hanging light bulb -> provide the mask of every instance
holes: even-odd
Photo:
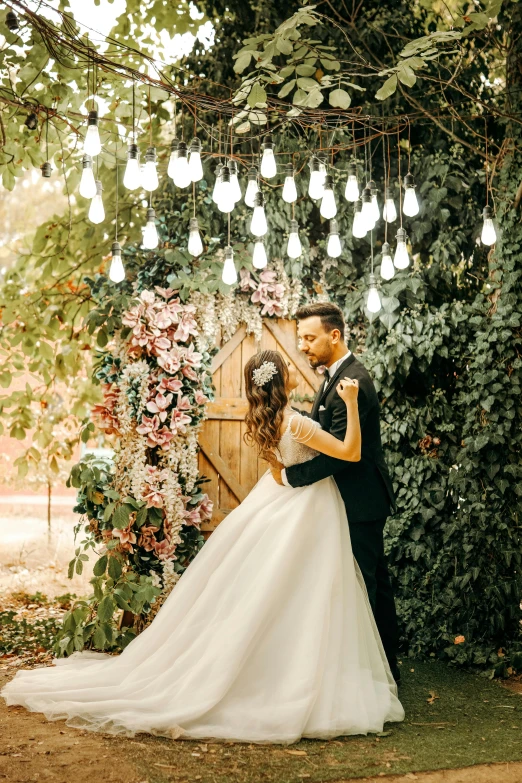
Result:
[[[173,179],[176,186],[180,188],[186,188],[192,183],[187,154],[187,144],[183,141],[179,141],[178,148],[177,157],[173,166]]]
[[[352,233],[354,237],[359,238],[365,238],[367,231],[364,220],[362,214],[362,203],[361,199],[357,199],[355,203],[354,221],[353,222]]]
[[[265,235],[268,229],[264,207],[264,199],[263,194],[259,191],[255,197],[255,203],[250,228],[251,233],[255,236],[260,237]]]
[[[350,202],[354,202],[358,200],[360,195],[358,182],[357,177],[357,168],[355,162],[351,162],[348,166],[348,174],[347,181],[345,189],[345,196],[346,200]]]
[[[201,141],[196,137],[194,137],[190,145],[190,154],[188,160],[188,164],[192,183],[193,182],[199,182],[203,177],[203,170],[201,160]]]
[[[91,222],[95,224],[101,223],[105,217],[105,212],[102,197],[102,190],[103,190],[101,181],[97,180],[96,183],[96,195],[92,198],[89,210],[88,217]]]
[[[485,206],[483,212],[483,226],[481,236],[481,240],[484,245],[489,246],[493,245],[496,241],[497,237],[493,221],[493,212],[490,206]]]
[[[370,188],[367,186],[363,189],[362,198],[362,208],[361,212],[364,225],[367,233],[375,228],[374,211],[372,205],[372,197]]]
[[[167,173],[170,178],[174,180],[174,175],[178,154],[179,141],[176,137],[171,140],[171,148]]]
[[[127,162],[123,182],[125,187],[130,190],[135,190],[141,186],[141,175],[139,161],[139,153],[137,144],[131,142],[127,154]]]
[[[203,251],[203,246],[197,218],[193,216],[190,220],[188,247],[188,252],[195,257],[200,255]]]
[[[267,256],[264,241],[262,238],[258,238],[254,244],[254,247],[252,260],[254,268],[259,269],[266,267],[267,263]]]
[[[212,194],[212,199],[214,203],[218,204],[219,200],[220,189],[222,181],[222,176],[223,166],[222,164],[218,164],[215,169],[215,180],[213,189]]]
[[[235,206],[234,195],[228,166],[223,166],[221,173],[221,181],[219,186],[217,207],[220,211],[227,214],[231,212]]]
[[[84,155],[82,162],[82,175],[79,188],[80,195],[85,198],[92,199],[96,194],[96,183],[94,177],[92,165],[92,158],[88,155]]]
[[[333,187],[333,179],[330,174],[325,177],[323,196],[321,202],[320,215],[326,219],[334,218],[337,213],[337,209]]]
[[[294,218],[290,222],[290,230],[287,248],[287,254],[291,259],[295,259],[299,258],[302,253],[302,247],[298,231],[298,223]]]
[[[381,309],[381,301],[379,293],[377,288],[375,275],[371,274],[370,277],[370,283],[367,297],[367,301],[366,305],[369,312],[374,314],[378,313]]]
[[[30,130],[34,130],[37,128],[38,124],[38,117],[36,113],[32,112],[30,113],[29,113],[24,123],[26,127]]]
[[[391,188],[386,188],[385,195],[385,202],[383,208],[383,217],[385,221],[389,223],[393,223],[397,218],[397,212],[394,201],[393,196],[393,192]]]
[[[404,179],[404,184],[405,192],[403,206],[403,213],[410,217],[416,216],[419,212],[419,206],[416,194],[414,178],[409,172]]]
[[[230,172],[230,180],[234,201],[236,204],[242,199],[242,194],[239,182],[237,170],[237,164],[235,160],[229,160],[228,164],[228,168]]]
[[[157,170],[156,155],[156,151],[155,147],[149,147],[146,152],[145,157],[145,164],[142,177],[142,187],[149,192],[155,191],[159,185]]]
[[[233,249],[229,246],[225,248],[225,260],[222,273],[222,280],[225,284],[230,285],[234,285],[237,281],[237,271],[234,262],[234,257]]]
[[[385,280],[389,280],[393,278],[395,271],[393,260],[390,253],[390,246],[388,242],[384,242],[382,247],[381,262],[381,267],[380,271],[381,277]]]
[[[50,178],[52,173],[52,167],[50,162],[46,161],[41,165],[42,177],[45,178]]]
[[[322,198],[324,190],[324,180],[319,159],[315,156],[311,159],[310,166],[310,171],[311,169],[308,191],[308,196],[314,200],[318,200]]]
[[[297,199],[297,192],[294,174],[293,166],[290,162],[287,166],[285,179],[282,196],[283,200],[287,203],[294,203]]]
[[[84,142],[83,150],[84,154],[87,154],[93,157],[97,155],[101,152],[101,144],[98,127],[98,114],[96,110],[89,111],[88,120],[88,124]]]
[[[394,259],[394,264],[397,269],[405,269],[410,265],[410,261],[406,244],[407,238],[405,229],[399,227],[396,237],[397,244]]]
[[[266,140],[263,145],[263,153],[261,163],[261,167],[260,174],[266,179],[272,179],[277,173],[277,166],[274,154],[274,150],[275,146],[271,135],[267,135]]]
[[[321,176],[322,187],[324,188],[325,180],[327,173],[327,168],[326,164],[327,160],[325,154],[320,154],[322,155],[318,155],[319,164],[319,168]]]
[[[379,207],[377,194],[378,192],[374,181],[371,179],[367,186],[370,190],[371,196],[372,216],[374,221],[374,226],[380,218],[380,211]]]
[[[143,238],[142,243],[144,248],[152,250],[158,246],[159,240],[156,226],[155,215],[155,210],[150,207],[147,210],[147,221],[143,233]]]
[[[333,218],[330,222],[330,232],[328,237],[327,246],[327,251],[328,255],[332,258],[336,258],[340,256],[342,251],[338,229],[338,222]]]
[[[121,256],[121,248],[119,243],[116,240],[112,245],[112,258],[109,273],[109,277],[112,282],[117,283],[122,282],[125,278],[125,272]]]
[[[255,207],[255,194],[259,191],[258,178],[258,173],[256,167],[252,166],[249,170],[247,176],[248,182],[244,198],[245,204],[251,208]]]

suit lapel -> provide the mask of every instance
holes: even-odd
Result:
[[[339,378],[344,371],[355,361],[355,357],[352,352],[338,367],[334,374],[327,385],[323,389],[316,400],[318,410],[321,402],[332,388],[336,385]],[[316,406],[314,402],[314,414],[316,410]]]

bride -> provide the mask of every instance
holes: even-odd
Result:
[[[293,743],[302,737],[323,738],[382,731],[384,722],[403,720],[404,714],[377,631],[360,571],[354,560],[344,504],[332,477],[296,490],[278,485],[267,471],[243,503],[224,519],[183,575],[150,626],[117,656],[91,652],[76,653],[52,666],[20,671],[1,691],[8,705],[22,705],[53,720],[66,719],[71,726],[132,736],[136,731],[174,738],[214,738],[250,742]],[[289,394],[297,385],[295,367],[288,367],[278,352],[264,351],[251,358],[244,369],[249,410],[246,418],[247,438],[269,462],[281,461],[286,466],[309,460],[319,451],[351,462],[360,459],[361,436],[357,405],[358,381],[342,380],[336,390],[347,406],[348,426],[344,442],[322,431],[317,423],[289,408]]]

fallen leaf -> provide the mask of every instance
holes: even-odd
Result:
[[[391,735],[393,733],[392,730],[390,730],[386,731],[380,732],[375,735],[378,737],[387,737]]]
[[[307,752],[303,750],[300,750],[286,749],[285,752],[290,755],[303,756],[307,756]]]
[[[429,691],[430,695],[428,699],[427,698],[427,703],[432,704],[433,704],[435,700],[439,699],[439,697],[436,693],[435,691]]]

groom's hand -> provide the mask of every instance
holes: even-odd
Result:
[[[270,465],[271,472],[274,479],[279,485],[284,486],[282,479],[281,473],[284,468],[284,464],[278,462],[273,465]]]

